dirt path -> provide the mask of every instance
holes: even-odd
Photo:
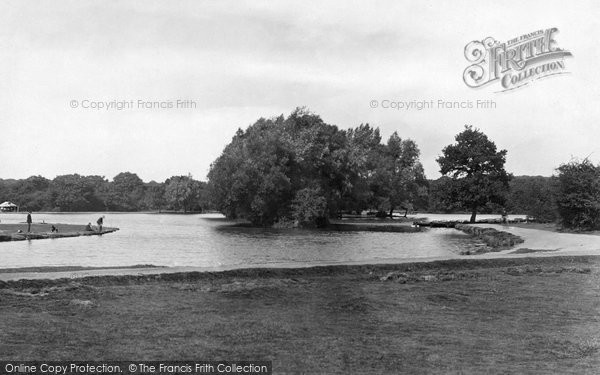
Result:
[[[523,238],[526,241],[512,249],[493,254],[484,254],[495,258],[499,255],[503,257],[514,255],[514,251],[521,248],[535,250],[545,250],[545,252],[550,252],[554,255],[600,255],[600,236],[588,234],[560,233],[537,229],[531,229],[507,225],[483,224],[475,224],[481,227],[489,227],[514,234]]]

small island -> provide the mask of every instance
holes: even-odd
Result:
[[[48,239],[96,235],[101,235],[119,230],[119,228],[109,227],[103,227],[100,232],[95,228],[92,230],[86,230],[86,225],[47,223],[33,223],[31,226],[31,231],[27,233],[27,223],[19,223],[15,224],[0,224],[0,242],[29,240],[40,239]],[[52,226],[56,227],[58,231],[52,232]]]

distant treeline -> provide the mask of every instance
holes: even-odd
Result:
[[[144,182],[134,173],[124,172],[118,174],[110,181],[103,176],[84,176],[76,174],[62,175],[50,180],[41,176],[32,176],[26,179],[15,180],[11,179],[0,180],[0,200],[9,201],[18,205],[21,210],[67,212],[86,211],[131,211],[154,210],[200,211],[208,209],[208,198],[205,182],[198,181],[189,176],[173,176],[162,182]]]
[[[531,176],[513,176],[509,183],[509,188],[504,205],[489,203],[479,208],[480,212],[489,214],[496,213],[501,213],[503,209],[512,214],[520,214],[534,217],[538,220],[550,222],[556,220],[558,215],[557,210],[556,197],[558,189],[557,177]],[[428,180],[428,205],[422,209],[434,213],[451,213],[460,212],[461,208],[453,198],[451,189],[452,179],[446,175],[436,180]]]
[[[112,182],[101,176],[62,175],[50,180],[40,176],[34,176],[24,179],[0,179],[0,200],[14,202],[23,210],[67,212],[88,211],[139,211],[154,210],[201,211],[211,209],[211,199],[206,182],[195,180],[189,176],[174,176],[163,182],[143,182],[135,173],[123,172],[114,177]],[[557,187],[556,178],[537,176],[516,176],[510,182],[510,192],[505,206],[509,212],[530,215],[550,222],[556,218],[556,205],[554,197]],[[423,182],[424,189],[414,202],[405,202],[401,208],[408,208],[412,211],[439,213],[460,212],[461,208],[449,197],[447,187],[450,183],[450,177],[442,177],[436,180],[428,180]],[[384,209],[389,216],[390,205],[386,198],[378,198],[374,196],[369,201],[362,203],[373,210]],[[481,213],[500,213],[503,207],[495,204],[489,204],[481,208]],[[351,209],[361,203],[348,201],[343,212],[348,213],[356,213],[360,211]],[[363,192],[363,196],[372,195]]]

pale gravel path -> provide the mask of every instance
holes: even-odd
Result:
[[[560,233],[535,229],[530,229],[508,225],[490,224],[475,224],[481,227],[488,227],[514,234],[523,238],[525,242],[516,246],[512,249],[503,251],[498,253],[491,253],[483,254],[483,256],[493,254],[505,256],[520,248],[526,248],[536,250],[550,250],[541,254],[548,255],[600,255],[600,236],[596,235],[568,233]],[[524,255],[531,256],[533,253],[518,255]]]

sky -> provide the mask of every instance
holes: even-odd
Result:
[[[435,160],[467,123],[481,129],[501,149],[507,149],[506,170],[516,175],[551,175],[559,165],[578,157],[600,162],[600,74],[596,64],[600,61],[600,49],[595,39],[599,29],[600,2],[594,1],[319,1],[3,1],[0,5],[0,160],[0,178],[25,178],[34,174],[50,178],[64,174],[100,175],[110,179],[122,171],[136,172],[144,181],[162,181],[173,175],[190,174],[204,181],[211,165],[239,127],[244,129],[260,118],[285,115],[304,105],[326,122],[345,129],[367,123],[380,128],[384,139],[396,130],[401,137],[416,140],[428,179],[441,176]],[[503,42],[540,29],[559,28],[554,40],[574,56],[565,60],[567,73],[542,79],[513,91],[499,92],[499,84],[473,89],[463,83],[463,72],[469,64],[463,53],[467,43],[491,36]],[[496,108],[435,108],[412,110],[385,108],[390,102],[413,101],[493,101]],[[116,109],[118,103],[129,107]]]

